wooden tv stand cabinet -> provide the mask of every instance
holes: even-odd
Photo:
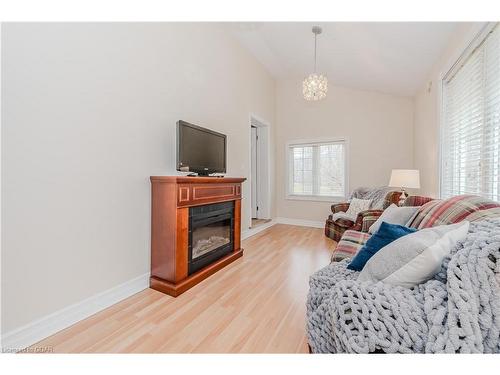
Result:
[[[243,250],[240,246],[241,242],[241,185],[245,178],[168,176],[151,176],[152,192],[151,249],[151,271],[150,284],[151,288],[175,297],[184,292],[243,255]],[[230,253],[188,276],[189,216],[189,207],[234,201],[233,249]]]

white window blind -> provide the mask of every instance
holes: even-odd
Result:
[[[346,151],[345,141],[289,144],[287,149],[289,165],[288,176],[288,195],[308,197],[345,197],[346,193],[346,180],[345,176],[346,170]]]
[[[443,198],[463,194],[476,194],[495,200],[500,200],[500,181],[499,177],[500,151],[500,30],[497,25],[483,40],[463,61],[454,72],[443,80],[443,122],[441,140],[441,194]]]

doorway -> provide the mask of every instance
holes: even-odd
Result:
[[[251,124],[251,198],[252,222],[252,226],[254,226],[253,220],[258,220],[258,206],[257,201],[258,203],[257,188],[258,181],[257,168],[257,141],[258,143],[257,128]]]
[[[270,193],[269,170],[269,127],[267,123],[253,115],[250,115],[250,147],[251,173],[250,177],[251,193],[251,228],[254,228],[271,220],[270,213]]]

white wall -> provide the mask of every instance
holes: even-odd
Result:
[[[2,202],[2,313],[4,333],[147,272],[150,266],[150,189],[149,176],[175,174],[175,122],[182,119],[228,134],[228,175],[249,177],[249,140],[250,136],[249,113],[253,113],[274,124],[274,79],[217,24],[130,24],[2,24]],[[243,228],[250,226],[250,184],[245,183],[243,191]]]
[[[350,191],[359,186],[375,186],[388,185],[391,169],[396,168],[413,168],[413,102],[411,98],[401,97],[339,87],[330,85],[326,99],[318,102],[306,102],[302,96],[302,82],[298,80],[287,80],[277,82],[276,95],[276,120],[277,212],[277,217],[318,221],[324,221],[330,212],[331,202],[317,202],[290,200],[286,199],[285,144],[291,140],[346,137],[349,143],[349,183]]]
[[[451,66],[458,58],[475,34],[481,28],[481,23],[463,23],[458,28],[449,42],[447,47],[430,72],[427,80],[418,91],[414,99],[415,107],[414,130],[414,152],[415,168],[420,169],[421,179],[421,185],[420,194],[438,198],[439,192],[439,127],[440,105],[440,81],[441,75],[446,73]]]

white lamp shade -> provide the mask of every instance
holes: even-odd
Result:
[[[391,175],[389,186],[393,187],[408,188],[413,188],[417,189],[420,188],[420,179],[419,170],[397,169],[393,169]]]

